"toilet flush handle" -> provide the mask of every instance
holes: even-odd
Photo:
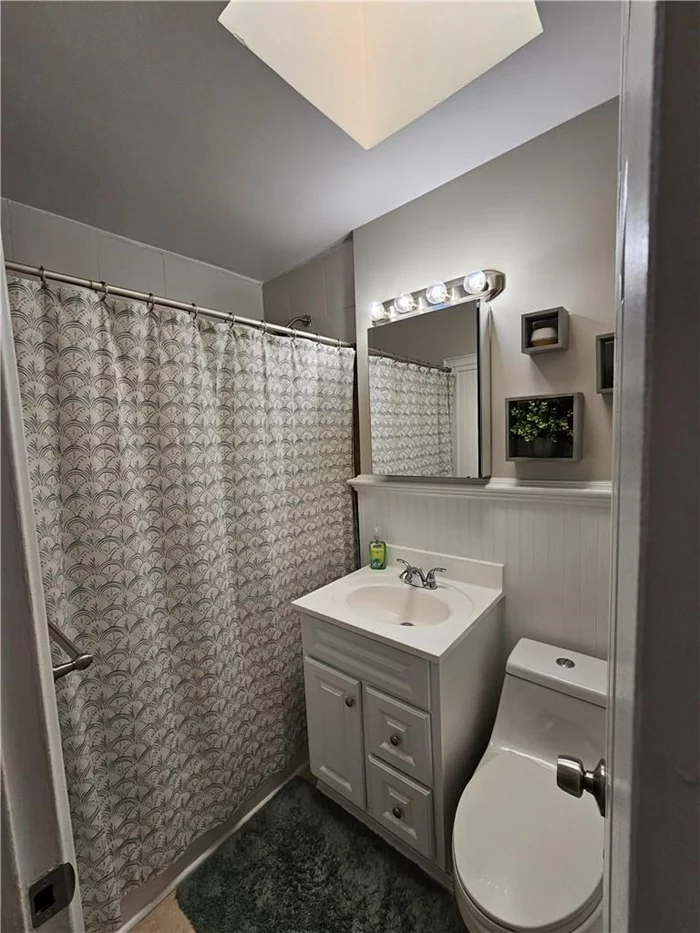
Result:
[[[601,759],[593,771],[586,770],[581,759],[565,756],[557,756],[557,784],[559,788],[576,797],[582,797],[584,791],[592,794],[602,816],[605,816],[606,806],[606,773],[605,760]]]

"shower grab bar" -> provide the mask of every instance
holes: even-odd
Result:
[[[59,645],[71,660],[53,667],[53,676],[55,681],[76,670],[84,670],[92,664],[94,657],[90,654],[80,652],[74,643],[61,632],[56,625],[48,621],[50,635],[54,642]]]

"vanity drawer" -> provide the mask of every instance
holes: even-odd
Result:
[[[407,844],[427,858],[432,858],[434,849],[433,828],[433,803],[431,791],[404,776],[370,754],[367,758],[367,792],[369,813],[375,820]]]
[[[368,752],[429,787],[433,785],[433,770],[431,736],[431,719],[430,714],[414,708],[371,687],[364,686],[364,705],[365,747]]]
[[[303,614],[302,619],[302,641],[305,655],[321,660],[372,685],[425,709],[429,709],[430,699],[430,674],[429,661],[344,628]]]

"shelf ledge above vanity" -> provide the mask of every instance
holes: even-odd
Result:
[[[479,499],[483,500],[540,501],[609,507],[611,502],[612,486],[609,481],[570,482],[521,481],[507,478],[492,479],[487,482],[460,483],[453,480],[442,481],[434,477],[428,481],[421,479],[400,479],[369,474],[362,474],[347,481],[359,493],[370,491],[385,491],[396,492],[409,496],[426,496]]]

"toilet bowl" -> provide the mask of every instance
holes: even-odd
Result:
[[[488,749],[458,802],[453,831],[453,865],[456,900],[469,933],[599,933],[602,929],[603,821],[591,794],[579,799],[567,795],[556,786],[557,755],[575,755],[592,767],[604,755],[607,677],[606,662],[523,638],[509,656],[498,711]]]

